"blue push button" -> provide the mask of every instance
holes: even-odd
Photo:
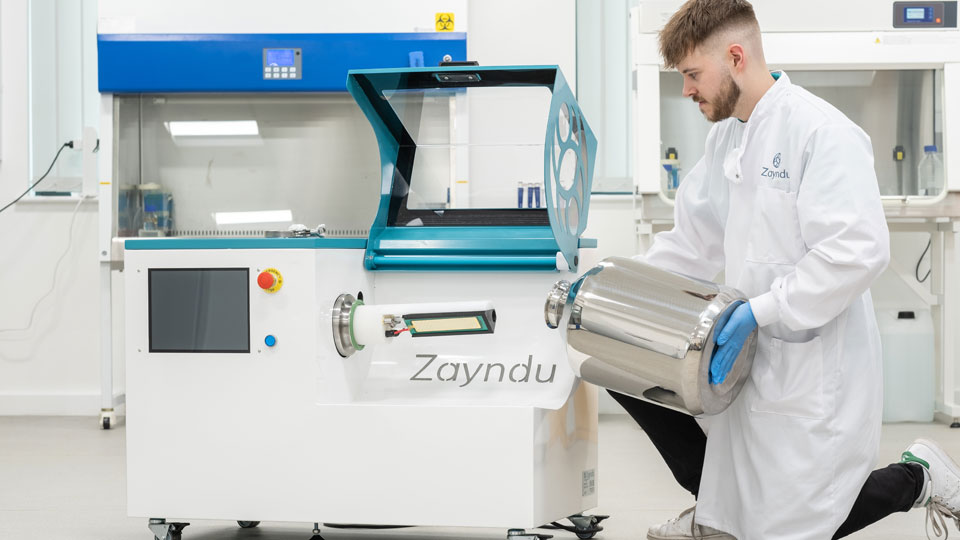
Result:
[[[271,347],[275,346],[277,340],[275,336],[271,335],[267,335],[264,340],[264,342],[266,346]]]

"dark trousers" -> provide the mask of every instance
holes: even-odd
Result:
[[[705,454],[707,437],[694,418],[685,414],[611,391],[612,395],[648,435],[670,469],[678,483],[696,497],[698,493]],[[848,517],[833,537],[841,538],[861,529],[895,512],[902,512],[910,510],[923,489],[924,477],[922,467],[914,463],[905,464],[897,463],[872,472],[862,489]]]

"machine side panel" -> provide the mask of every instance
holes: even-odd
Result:
[[[305,433],[291,425],[292,413],[313,407],[317,381],[311,376],[316,356],[317,315],[314,300],[315,253],[310,250],[135,250],[126,252],[126,331],[128,512],[132,515],[190,515],[206,517],[200,503],[194,512],[189,505],[210,498],[232,505],[238,515],[258,515],[264,500],[283,490],[276,483],[291,480],[296,464],[285,458]],[[150,353],[149,334],[148,277],[150,268],[249,268],[250,353]],[[258,287],[257,275],[270,267],[282,274],[283,285],[272,294]],[[343,265],[359,266],[362,250],[329,251]],[[265,342],[267,335],[276,338],[272,347]]]
[[[275,508],[276,512],[293,520],[305,521],[318,514],[320,519],[333,522],[462,527],[535,527],[533,497],[534,472],[531,460],[535,409],[526,407],[461,407],[367,405],[321,405],[310,412],[311,423],[323,426],[322,439],[299,450],[299,461],[306,464],[297,493]]]
[[[535,413],[534,474],[535,522],[548,523],[598,506],[598,392],[596,386],[582,382],[563,408],[556,410],[537,409]]]

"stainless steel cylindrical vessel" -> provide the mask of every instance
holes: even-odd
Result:
[[[548,297],[545,307],[545,318],[548,325],[566,332],[568,346],[584,355],[570,354],[571,367],[586,381],[693,415],[716,414],[724,410],[736,397],[749,375],[756,347],[756,329],[749,337],[725,381],[718,385],[709,384],[709,368],[714,346],[714,330],[717,322],[728,317],[732,310],[747,299],[737,289],[667,271],[633,259],[613,257],[604,260],[573,283],[558,282]]]

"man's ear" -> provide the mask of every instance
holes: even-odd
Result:
[[[739,73],[744,70],[746,63],[746,58],[744,48],[742,45],[734,43],[728,47],[727,54],[727,61],[732,69]]]

